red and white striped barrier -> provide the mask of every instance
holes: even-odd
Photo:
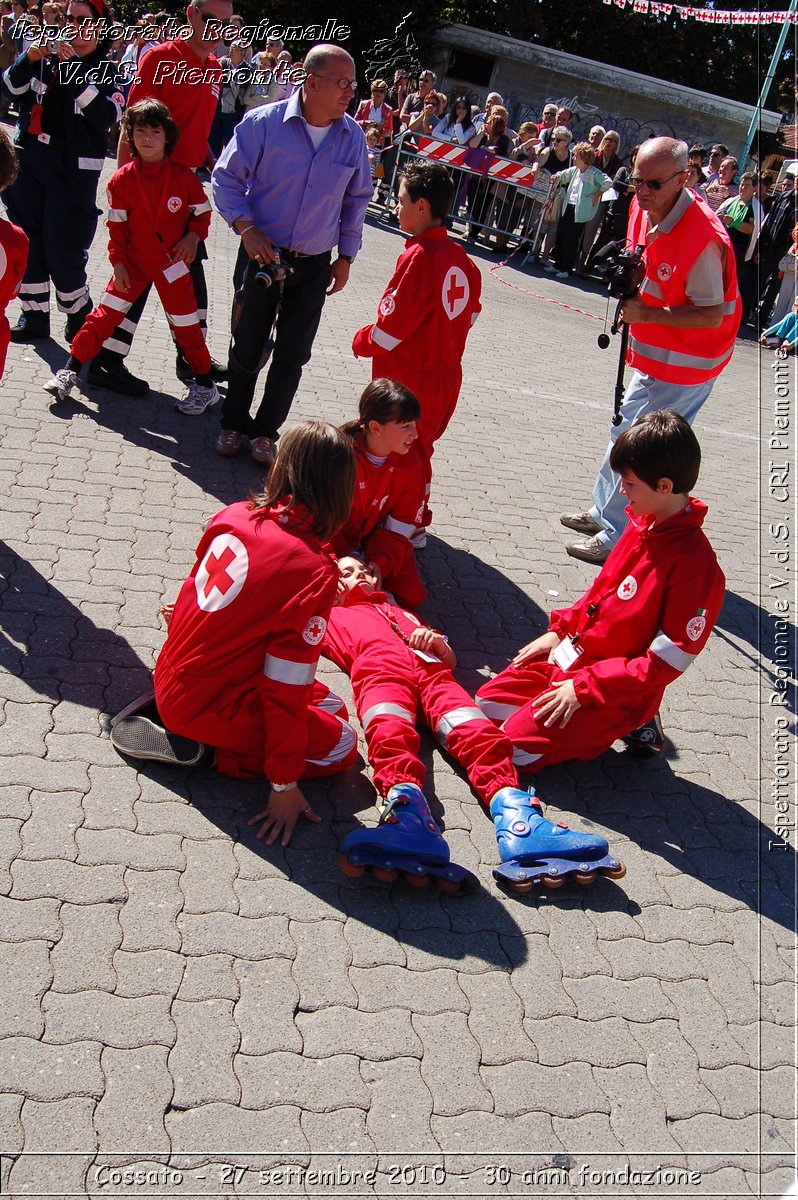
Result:
[[[487,155],[487,168],[483,162],[479,167],[469,164],[469,148],[427,137],[417,136],[418,154],[472,173],[511,183],[520,187],[532,188],[535,183],[535,174],[529,166],[494,155]]]

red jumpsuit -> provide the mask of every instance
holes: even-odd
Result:
[[[691,499],[687,509],[653,527],[651,517],[638,516],[627,506],[629,524],[587,593],[572,608],[552,612],[549,628],[564,639],[576,635],[581,654],[567,671],[543,658],[517,668],[511,665],[478,690],[476,703],[501,727],[516,748],[514,763],[532,771],[568,759],[588,760],[605,752],[613,742],[652,718],[659,708],[665,688],[688,668],[707,641],[723,603],[725,579],[712,548],[701,528],[707,509],[700,500]],[[532,702],[555,681],[571,677],[580,706],[564,727],[543,726],[534,715]]]
[[[405,639],[421,623],[415,615],[388,602],[384,592],[368,596],[357,587],[347,595],[346,606],[333,608],[321,652],[350,675],[357,714],[363,726],[376,789],[385,797],[393,785],[409,781],[422,788],[426,770],[418,755],[420,739],[415,723],[419,712],[435,735],[453,757],[465,767],[472,786],[486,806],[500,788],[517,786],[517,773],[511,762],[512,745],[474,705],[472,698],[454,681],[450,669],[438,660],[411,649]]]
[[[192,171],[166,157],[161,162],[148,164],[136,158],[116,171],[109,180],[107,191],[108,201],[109,259],[112,266],[125,265],[130,275],[130,290],[121,292],[112,278],[99,305],[89,316],[72,343],[72,355],[82,363],[94,357],[112,332],[121,324],[130,308],[149,284],[154,283],[177,342],[183,349],[193,372],[200,376],[210,372],[211,360],[200,326],[195,294],[188,267],[184,262],[171,262],[171,250],[187,232],[196,233],[201,242],[207,237],[210,225],[210,204],[201,185]]]
[[[432,454],[434,442],[443,434],[455,410],[462,381],[461,361],[470,329],[480,311],[481,273],[459,244],[451,241],[444,226],[434,226],[418,237],[409,238],[378,306],[377,322],[356,332],[352,349],[357,357],[373,357],[372,378],[386,377],[407,386],[419,399],[422,412],[418,425],[419,441],[428,458]]]
[[[10,341],[10,329],[8,320],[5,314],[8,303],[17,295],[26,267],[28,255],[28,238],[22,229],[8,221],[0,219],[0,378],[3,374],[8,346]]]
[[[212,519],[199,544],[195,566],[180,590],[154,675],[157,707],[167,729],[217,748],[217,769],[228,775],[266,777],[273,783],[288,783],[313,774],[326,774],[345,769],[357,758],[357,740],[342,702],[322,684],[314,683],[317,662],[337,584],[336,566],[312,532],[306,510],[253,510],[246,501],[225,508]]]
[[[376,465],[367,455],[362,436],[355,440],[357,472],[351,513],[347,522],[332,541],[334,552],[338,557],[357,550],[380,567],[387,590],[395,594],[401,604],[416,607],[425,600],[427,593],[418,573],[413,547],[409,540],[424,518],[426,490],[425,467],[415,443],[405,455],[390,454],[381,465]]]

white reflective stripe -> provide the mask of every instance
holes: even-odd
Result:
[[[99,90],[91,83],[75,99],[76,108],[81,110],[88,106],[99,94]]]
[[[50,282],[44,282],[39,283],[35,282],[23,282],[20,286],[20,294],[28,294],[49,293],[50,289]]]
[[[203,321],[207,320],[208,311],[207,309],[203,309],[197,308],[197,314],[200,320]]]
[[[199,317],[196,311],[192,313],[180,315],[176,315],[168,313],[165,314],[170,324],[177,327],[185,327],[199,324]]]
[[[372,341],[376,344],[389,351],[393,350],[401,343],[401,339],[392,336],[385,331],[374,325],[371,332]]]
[[[79,169],[96,171],[98,172],[102,170],[105,160],[101,158],[97,158],[79,157],[77,161]]]
[[[327,713],[336,714],[344,707],[344,702],[337,694],[330,690],[322,700],[314,700],[313,707],[317,708]]]
[[[429,496],[431,492],[431,483],[427,481],[425,488],[425,497]]]
[[[664,294],[658,282],[647,277],[645,277],[639,289],[641,294],[648,294],[660,300],[664,300]]]
[[[478,318],[479,314],[479,312],[472,313],[470,324],[472,327]]]
[[[120,312],[126,312],[130,309],[132,302],[127,301],[122,298],[106,292],[103,296],[100,302],[102,305]]]
[[[524,766],[531,765],[543,757],[542,754],[531,754],[516,747],[513,748],[512,763],[517,766]]]
[[[124,357],[130,352],[131,347],[129,344],[122,342],[115,338],[108,338],[103,344],[103,348],[117,353]]]
[[[31,301],[24,299],[20,294],[21,306],[24,311],[33,311],[50,312],[50,305],[49,300],[41,302],[37,301]]]
[[[661,629],[650,645],[649,649],[669,665],[680,672],[684,672],[693,662],[696,656],[685,651],[673,642]]]
[[[294,686],[306,686],[312,683],[315,676],[316,663],[301,663],[268,654],[265,659],[262,673],[271,680]]]
[[[357,736],[353,727],[341,718],[337,718],[342,726],[342,731],[338,742],[327,757],[320,759],[306,759],[310,763],[317,766],[330,766],[343,761],[350,755],[357,743]]]
[[[477,703],[485,715],[492,720],[503,722],[520,710],[520,706],[505,704],[477,697]]]
[[[88,294],[88,285],[83,285],[83,286],[70,292],[66,292],[56,289],[56,293],[60,300],[65,302],[86,297]]]
[[[136,333],[137,327],[137,323],[125,317],[120,323],[117,330],[122,330],[133,335]]]
[[[437,738],[445,743],[450,733],[459,726],[474,721],[489,722],[490,718],[478,707],[463,706],[446,712],[440,719],[435,732]]]
[[[370,724],[376,719],[381,716],[394,716],[409,722],[415,726],[416,716],[400,705],[388,702],[382,702],[374,705],[365,712],[361,717],[361,723],[365,731]]]
[[[57,294],[56,300],[58,309],[63,313],[70,315],[79,311],[84,308],[88,301],[88,290],[82,293],[80,298],[69,303],[65,303],[61,297]]]
[[[3,82],[10,92],[15,95],[20,95],[29,89],[37,80],[33,80],[18,87],[13,86],[9,77],[10,69],[9,67],[3,75]]]
[[[209,202],[205,201],[204,203],[195,205],[189,205],[190,211],[197,215],[201,215],[212,210]]]
[[[416,530],[416,525],[401,522],[389,516],[384,519],[383,526],[385,529],[401,535],[409,539]]]
[[[731,348],[722,355],[716,358],[705,358],[695,354],[683,353],[648,344],[630,335],[629,340],[629,348],[642,355],[667,365],[689,367],[696,369],[712,369],[727,362],[731,356]]]
[[[724,302],[723,307],[723,315],[732,315],[736,313],[737,305],[737,299],[728,302]]]
[[[126,222],[128,219],[128,214],[126,210],[112,208],[108,210],[107,219],[110,222]]]

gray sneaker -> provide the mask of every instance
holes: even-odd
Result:
[[[560,523],[565,527],[587,536],[593,536],[601,532],[603,528],[587,512],[561,514]]]
[[[78,386],[77,373],[66,368],[58,369],[54,376],[43,385],[43,390],[52,396],[58,401],[63,401],[68,398],[73,388]]]
[[[596,566],[602,566],[609,556],[611,548],[597,537],[590,537],[583,541],[566,544],[566,550],[569,556],[576,558]]]
[[[111,741],[118,752],[131,758],[182,766],[195,766],[211,761],[214,752],[202,743],[172,733],[148,718],[140,715],[119,718],[113,725],[111,732]]]
[[[210,388],[193,381],[189,385],[187,395],[176,404],[176,410],[185,415],[200,415],[219,401],[220,395],[215,383]]]

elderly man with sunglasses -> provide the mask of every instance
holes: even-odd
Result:
[[[641,248],[646,272],[638,295],[625,301],[620,315],[629,326],[627,364],[634,369],[621,406],[622,422],[611,430],[611,441],[594,486],[592,507],[589,511],[562,515],[561,524],[586,536],[566,546],[568,555],[601,566],[626,526],[625,501],[620,492],[620,479],[610,470],[609,457],[614,441],[643,415],[666,408],[678,412],[691,424],[710,394],[715,380],[731,359],[742,312],[734,259],[726,228],[706,204],[687,188],[688,148],[686,143],[659,136],[642,143],[630,182],[635,188],[627,231],[627,248]]]

